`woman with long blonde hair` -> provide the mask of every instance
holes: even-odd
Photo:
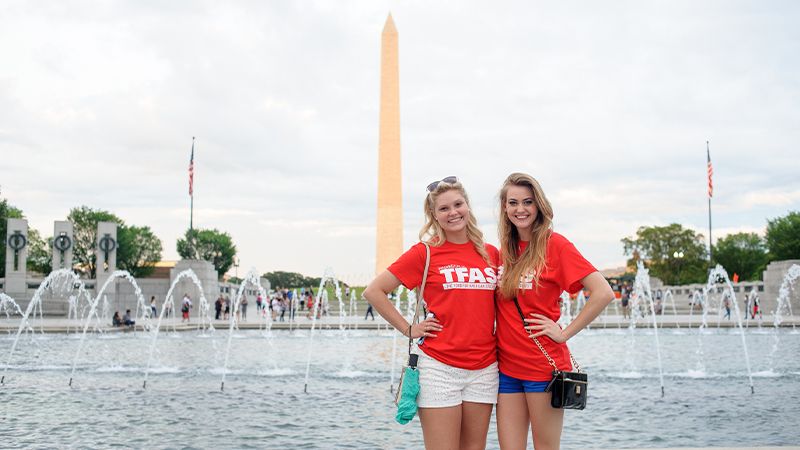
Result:
[[[570,371],[572,367],[567,341],[593,321],[613,299],[613,292],[605,279],[578,251],[572,243],[552,229],[553,210],[539,183],[528,174],[512,173],[505,181],[500,191],[500,213],[498,231],[501,250],[501,280],[498,284],[497,315],[497,340],[500,377],[497,414],[499,444],[502,450],[525,449],[528,441],[528,428],[532,429],[534,446],[538,450],[559,449],[563,424],[563,410],[550,407],[550,394],[544,391],[551,379],[555,364],[559,370]],[[563,330],[557,323],[560,316],[559,298],[562,292],[575,293],[583,287],[591,291],[591,299],[572,322]],[[552,364],[531,338],[536,338],[553,360]]]
[[[470,209],[467,194],[456,177],[448,177],[428,185],[424,203],[425,224],[420,232],[420,243],[415,244],[369,284],[363,295],[380,315],[405,336],[411,338],[425,338],[418,342],[419,358],[418,366],[420,391],[417,400],[425,445],[429,449],[484,449],[491,413],[497,399],[498,379],[495,338],[493,332],[495,318],[494,293],[496,286],[496,269],[499,256],[496,248],[483,242],[483,236]],[[409,289],[419,286],[422,282],[427,253],[424,242],[430,246],[430,263],[424,290],[424,298],[429,318],[411,325],[389,301],[388,295],[402,284]]]

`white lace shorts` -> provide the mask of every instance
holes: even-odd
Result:
[[[419,351],[419,359],[418,363],[420,391],[417,400],[418,406],[422,408],[436,408],[457,406],[465,402],[496,404],[499,384],[499,377],[498,366],[496,362],[483,369],[473,370],[463,369],[447,365]]]

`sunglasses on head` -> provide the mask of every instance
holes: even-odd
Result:
[[[438,186],[441,183],[453,184],[458,182],[458,178],[455,176],[449,176],[447,177],[446,177],[441,180],[435,181],[431,183],[427,186],[427,191],[429,192],[433,192]]]

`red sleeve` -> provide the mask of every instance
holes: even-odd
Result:
[[[426,258],[426,253],[424,244],[418,243],[413,246],[386,269],[399,279],[404,286],[408,289],[413,289],[421,284]]]
[[[564,244],[560,251],[559,262],[559,276],[558,278],[561,288],[571,294],[577,293],[583,287],[581,280],[590,274],[597,271],[593,265],[583,257],[573,244],[565,239]]]

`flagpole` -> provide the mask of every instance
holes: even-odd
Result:
[[[707,163],[708,165],[707,169],[708,173],[708,212],[709,234],[709,261],[710,265],[713,264],[713,255],[712,232],[712,223],[711,204],[711,200],[713,193],[712,176],[713,170],[711,164],[710,156],[709,141],[706,141],[707,147]]]
[[[190,231],[193,230],[193,185],[192,187],[193,181],[193,161],[194,147],[195,137],[193,136],[192,148],[191,153],[191,169],[192,173],[191,174],[192,178],[190,181]]]

